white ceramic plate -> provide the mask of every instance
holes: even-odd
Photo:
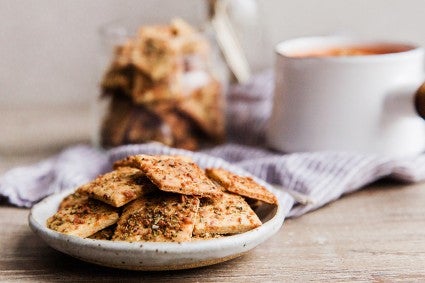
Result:
[[[61,200],[73,191],[65,191],[46,198],[32,207],[29,217],[29,224],[32,230],[44,240],[51,247],[81,260],[105,266],[123,269],[138,270],[169,270],[184,269],[210,265],[232,259],[242,255],[268,239],[281,228],[286,214],[290,207],[291,201],[289,196],[258,179],[256,180],[274,193],[278,198],[279,202],[278,206],[265,205],[256,211],[263,223],[260,227],[241,234],[208,240],[202,240],[193,242],[173,243],[138,242],[125,242],[85,239],[56,232],[46,227],[46,219],[55,213]]]

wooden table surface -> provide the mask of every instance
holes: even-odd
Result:
[[[49,247],[31,231],[27,223],[28,209],[16,208],[3,203],[0,206],[0,282],[14,281],[19,282],[29,281],[33,282],[48,281],[73,282],[82,281],[125,281],[196,282],[268,282],[317,281],[321,282],[338,281],[358,281],[381,282],[406,281],[425,281],[425,184],[408,185],[386,181],[373,184],[358,192],[346,196],[320,209],[298,218],[286,220],[281,230],[269,240],[242,257],[223,263],[207,267],[189,270],[164,272],[139,272],[111,269],[83,262],[61,253]],[[66,143],[66,136],[35,137],[30,133],[25,133],[25,139],[32,139],[31,146],[15,143],[9,147],[6,142],[0,143],[0,174],[14,166],[28,164],[38,161],[56,152]],[[76,132],[67,133],[71,142],[86,140],[89,126],[80,126]],[[4,126],[9,134],[8,143],[22,138],[19,130],[9,125]],[[33,114],[23,115],[25,119],[35,116],[44,121],[43,116]],[[61,130],[59,125],[52,125],[56,132]]]

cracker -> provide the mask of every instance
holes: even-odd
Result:
[[[159,115],[164,122],[164,125],[167,125],[170,131],[173,138],[173,146],[189,150],[195,150],[199,147],[198,138],[199,133],[197,132],[194,123],[185,117],[174,108],[174,103],[170,103],[164,104],[158,104],[153,107],[153,111]]]
[[[223,193],[222,198],[214,198],[201,203],[198,213],[193,233],[194,235],[223,234],[233,234],[242,233],[254,229],[262,224],[259,218],[242,197],[231,193]]]
[[[89,183],[82,186],[77,189],[77,193],[84,194],[116,207],[120,207],[146,193],[155,190],[154,186],[143,173],[143,172],[135,168],[125,167],[120,167],[118,169],[105,174],[98,177]]]
[[[92,239],[103,240],[111,240],[113,236],[115,231],[116,225],[112,225],[103,229],[88,237],[88,238]]]
[[[136,69],[132,65],[124,66],[119,66],[113,62],[105,74],[101,82],[101,88],[103,96],[112,95],[121,95],[130,96],[135,83],[134,81],[137,73]]]
[[[134,41],[131,39],[128,40],[115,48],[115,53],[114,64],[118,66],[118,67],[122,67],[127,66],[131,64],[131,55],[133,51],[134,47]]]
[[[177,43],[180,52],[186,55],[190,54],[198,54],[206,57],[210,51],[209,44],[206,38],[198,33],[195,29],[182,19],[176,18],[171,21],[169,28],[172,35],[174,35],[174,39]]]
[[[188,156],[176,155],[145,155],[142,154],[138,155],[132,155],[117,161],[113,164],[114,169],[117,169],[121,167],[131,167],[136,168],[140,170],[140,159],[143,158],[147,159],[151,158],[154,159],[163,160],[172,159],[183,160],[187,162],[193,162],[192,158]]]
[[[220,234],[204,233],[206,234],[192,235],[192,241],[205,240],[215,239],[223,237],[224,236]]]
[[[146,26],[139,29],[138,37],[135,43],[135,47],[131,55],[131,61],[138,69],[149,76],[152,80],[157,81],[165,78],[179,67],[178,52],[179,52],[178,47],[171,39],[172,35],[167,27],[163,26]]]
[[[199,199],[196,197],[165,193],[144,197],[136,200],[126,207],[117,225],[113,240],[136,242],[141,241],[164,242],[179,242],[190,241],[193,231],[195,218],[199,205]]]
[[[158,114],[154,112],[149,107],[142,105],[133,105],[131,111],[130,121],[127,126],[125,139],[125,143],[142,143],[154,140],[163,143],[163,144],[171,146],[173,142],[173,138],[170,133],[171,131]]]
[[[207,196],[212,197],[221,195],[222,191],[206,176],[204,171],[196,164],[186,158],[178,156],[162,156],[140,155],[136,155],[117,163],[118,164],[127,164],[127,166],[135,167],[141,169],[146,176],[161,190],[165,191],[178,193],[186,195]]]
[[[124,97],[114,95],[110,103],[108,113],[104,118],[102,122],[101,131],[101,142],[102,146],[106,147],[110,147],[120,145],[126,142],[126,131],[129,126],[132,122],[132,111],[133,107],[130,98]]]
[[[59,205],[59,210],[76,205],[87,201],[89,197],[86,195],[76,192],[73,193],[67,196],[63,199]]]
[[[119,217],[116,209],[97,200],[87,199],[86,201],[75,204],[71,206],[68,206],[60,210],[47,220],[47,227],[58,232],[65,234],[77,236],[85,238],[117,222]]]
[[[131,93],[132,98],[135,104],[146,104],[160,101],[169,100],[182,99],[183,97],[181,79],[181,70],[176,70],[171,73],[165,78],[158,81],[154,81],[150,78],[141,72],[138,72],[134,79],[134,84]]]
[[[218,142],[223,141],[225,137],[225,124],[223,112],[224,103],[221,97],[221,86],[219,82],[213,79],[211,79],[208,83],[200,88],[195,90],[187,99],[179,101],[177,105],[177,109],[188,117],[206,134],[212,139]]]
[[[269,191],[264,187],[260,185],[256,182],[250,177],[240,176],[233,173],[224,169],[214,168],[210,168],[206,170],[207,176],[222,185],[226,190],[242,196],[263,201],[270,204],[277,204],[277,199],[275,195]]]

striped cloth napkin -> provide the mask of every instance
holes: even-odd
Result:
[[[100,174],[111,170],[113,162],[129,155],[138,154],[182,154],[191,156],[196,160],[202,160],[211,167],[227,162],[240,168],[253,175],[258,177],[279,188],[291,197],[287,203],[288,217],[299,216],[337,199],[342,195],[360,189],[366,185],[379,179],[387,177],[403,182],[413,183],[425,180],[425,155],[400,159],[394,159],[382,156],[361,154],[348,152],[317,152],[286,154],[269,151],[264,146],[264,135],[266,123],[270,112],[273,81],[272,72],[266,72],[257,76],[245,86],[235,86],[229,91],[227,116],[229,123],[229,143],[197,152],[193,152],[172,148],[156,143],[121,146],[106,151],[86,145],[79,145],[66,149],[59,154],[31,166],[14,168],[0,177],[0,195],[16,206],[30,207],[36,202],[47,195],[67,189],[74,188],[89,181]]]

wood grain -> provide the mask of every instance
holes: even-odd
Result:
[[[31,282],[55,281],[65,282],[88,281],[92,282],[141,281],[182,282],[297,282],[314,281],[320,282],[363,281],[373,282],[414,281],[425,281],[425,184],[407,185],[388,181],[374,184],[363,190],[346,196],[320,209],[298,218],[286,220],[282,229],[273,237],[242,257],[216,265],[190,270],[163,272],[140,272],[111,269],[83,262],[56,251],[48,246],[31,231],[27,223],[28,210],[0,204],[0,281]],[[66,145],[90,140],[89,111],[80,109],[55,109],[14,112],[1,109],[0,128],[6,129],[0,145],[0,175],[14,166],[34,163],[55,153]],[[32,122],[29,132],[25,127]]]
[[[279,233],[270,240],[242,257],[223,263],[207,267],[182,271],[162,272],[138,272],[110,269],[79,261],[52,249],[33,234],[27,224],[28,210],[5,206],[0,207],[0,224],[2,228],[0,234],[0,281],[63,281],[67,282],[90,281],[145,280],[167,282],[245,282],[320,281],[376,281],[425,281],[425,205],[425,190],[422,184],[409,186],[391,183],[379,183],[359,192],[347,196],[325,207],[301,217],[287,220]]]

